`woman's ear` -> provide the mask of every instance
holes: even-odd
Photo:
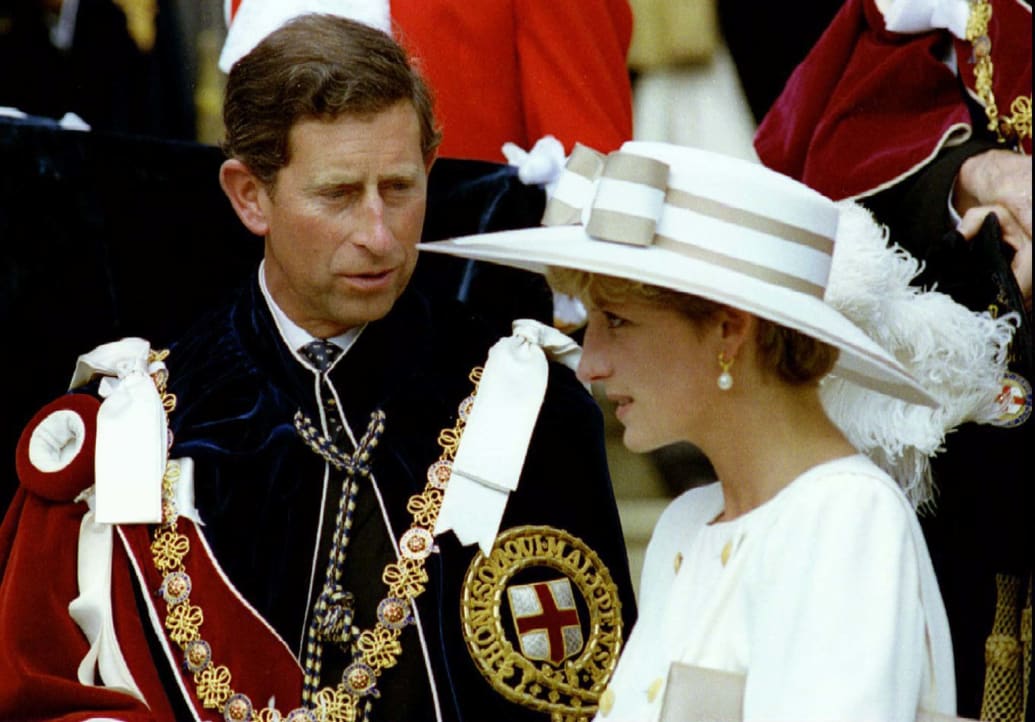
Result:
[[[266,237],[269,227],[264,208],[264,200],[268,199],[266,188],[244,163],[237,159],[228,159],[221,165],[219,177],[220,184],[239,218],[248,230],[257,236]]]
[[[731,306],[723,306],[719,312],[720,345],[727,358],[736,358],[741,348],[755,333],[757,325],[757,319],[753,314]]]

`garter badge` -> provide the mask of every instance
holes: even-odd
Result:
[[[1012,372],[1007,372],[1002,380],[1001,390],[995,400],[999,410],[999,416],[990,422],[993,425],[1001,427],[1016,427],[1026,422],[1032,413],[1032,385],[1022,376]]]
[[[616,585],[596,553],[578,538],[562,530],[544,526],[522,526],[502,532],[488,556],[478,553],[469,567],[463,586],[461,613],[465,639],[473,661],[493,688],[509,700],[550,715],[553,722],[579,722],[591,718],[616,664],[622,642],[621,606]]]

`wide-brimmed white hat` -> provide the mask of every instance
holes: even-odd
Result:
[[[607,157],[580,145],[573,151],[548,202],[542,226],[466,237],[420,245],[421,250],[504,264],[542,273],[550,266],[576,269],[634,280],[726,303],[840,348],[835,374],[849,381],[911,403],[936,407],[937,402],[901,363],[825,300],[839,224],[839,206],[814,190],[762,165],[699,149],[654,142],[630,141]]]

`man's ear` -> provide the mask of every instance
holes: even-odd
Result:
[[[263,201],[268,195],[265,187],[244,163],[236,159],[228,159],[222,163],[219,176],[220,184],[236,213],[246,228],[254,234],[262,237],[266,236],[269,226],[264,209]]]

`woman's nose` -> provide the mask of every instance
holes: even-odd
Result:
[[[583,351],[576,372],[577,377],[584,383],[591,383],[600,381],[611,375],[611,366],[605,354],[596,329],[597,325],[591,320],[587,324],[583,340]]]

